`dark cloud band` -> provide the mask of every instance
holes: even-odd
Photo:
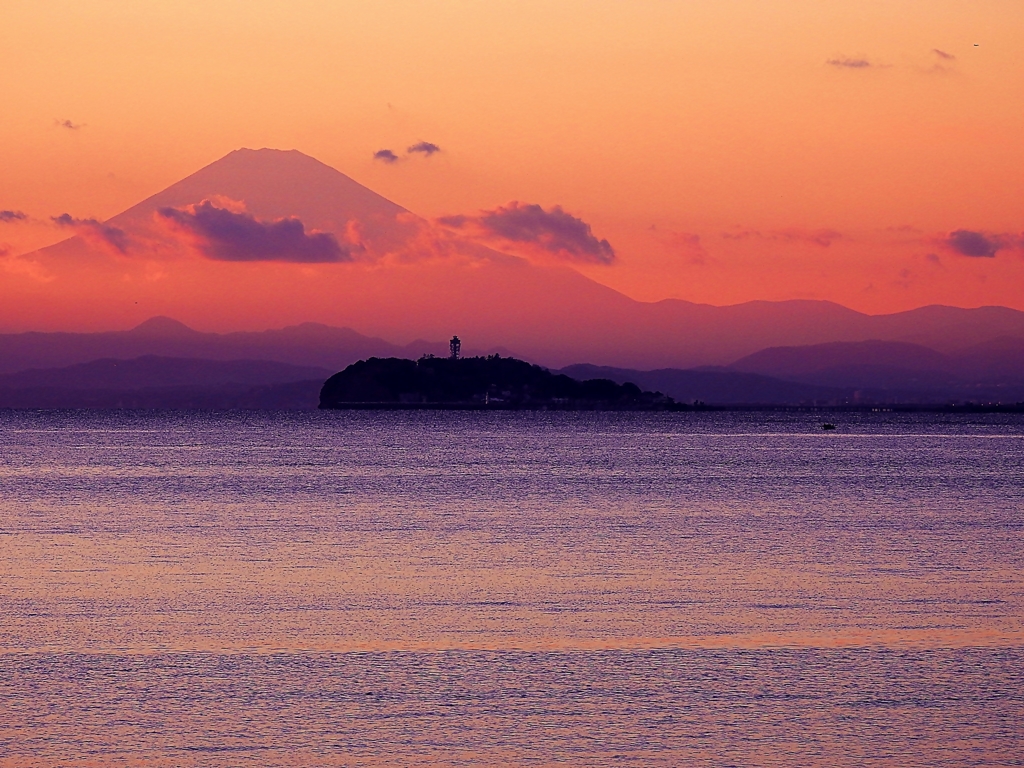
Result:
[[[832,66],[843,68],[860,69],[869,68],[873,66],[869,60],[861,58],[839,57],[840,58],[829,59],[826,63]]]
[[[950,233],[943,241],[946,246],[953,251],[963,256],[989,258],[995,257],[998,251],[1008,246],[1006,239],[997,235],[990,235],[982,232],[960,229]]]
[[[458,215],[440,218],[438,222],[442,225],[485,240],[524,246],[564,259],[610,265],[615,260],[615,252],[607,240],[597,238],[588,223],[566,212],[559,206],[546,210],[537,204],[522,204],[514,201],[505,206],[473,216]]]
[[[781,242],[811,244],[825,248],[830,247],[833,242],[846,239],[842,233],[832,229],[805,230],[791,228],[764,232],[754,230],[742,229],[730,232],[723,232],[721,236],[725,239],[732,240],[748,240],[752,239]]]
[[[430,142],[421,141],[407,148],[407,153],[420,153],[429,157],[436,153],[441,152],[441,148],[437,145]]]
[[[74,229],[77,234],[87,239],[109,247],[121,254],[127,254],[129,247],[128,235],[121,229],[101,222],[94,218],[81,219],[73,217],[69,214],[65,213],[50,219],[58,226]]]
[[[348,261],[352,258],[349,250],[341,245],[333,234],[314,231],[307,233],[302,221],[292,217],[262,222],[246,212],[234,212],[217,206],[207,199],[199,204],[180,209],[168,207],[157,210],[157,217],[193,237],[200,251],[209,259],[225,261],[278,261],[302,263],[324,263]]]

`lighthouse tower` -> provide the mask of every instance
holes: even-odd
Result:
[[[459,360],[461,353],[461,342],[458,336],[453,336],[450,342],[450,359],[455,360]]]

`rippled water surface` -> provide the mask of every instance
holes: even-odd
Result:
[[[0,413],[0,766],[429,766],[1024,765],[1024,416],[843,413],[837,432],[823,432],[815,414],[214,413]]]

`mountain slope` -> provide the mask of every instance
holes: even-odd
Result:
[[[384,245],[393,245],[405,229],[396,219],[407,211],[340,172],[297,150],[238,149],[110,219],[108,224],[129,230],[151,224],[155,211],[165,207],[182,207],[209,199],[242,202],[249,213],[265,220],[297,215],[307,227],[339,234],[344,233],[349,221],[358,221],[366,238]]]

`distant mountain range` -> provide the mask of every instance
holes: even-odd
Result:
[[[198,332],[170,318],[155,317],[128,331],[89,333],[44,333],[0,334],[0,375],[37,368],[57,368],[109,358],[122,360],[150,356],[227,361],[267,361],[327,369],[332,373],[357,360],[372,356],[391,356],[417,358],[425,354],[445,355],[448,351],[447,343],[418,341],[405,345],[395,345],[378,338],[364,336],[346,328],[335,328],[313,323],[262,332],[243,332],[223,334]]]
[[[425,341],[399,346],[351,331],[312,324],[259,333],[203,334],[167,318],[155,318],[130,331],[92,334],[21,334],[0,336],[0,407],[39,408],[316,408],[321,385],[329,376],[358,360],[373,357],[418,358],[427,353],[445,357],[446,344]],[[888,403],[1024,403],[1024,338],[1000,337],[949,354],[908,342],[865,341],[768,348],[724,366],[688,369],[668,368],[649,370],[579,364],[564,367],[561,372],[580,380],[603,378],[663,393],[682,403],[702,402],[714,405],[830,405]]]
[[[1001,337],[946,354],[915,344],[878,341],[770,348],[741,359],[729,366],[728,370],[765,375],[802,384],[855,390],[861,398],[888,401],[920,401],[940,399],[968,401],[1024,402],[1024,338]]]
[[[1004,337],[947,354],[916,344],[880,341],[844,342],[794,347],[772,347],[750,355],[724,367],[682,370],[666,369],[643,371],[588,365],[572,365],[561,371],[576,378],[606,377],[618,382],[632,381],[643,388],[657,390],[682,402],[704,401],[710,404],[826,404],[997,403],[1012,404],[1024,402],[1024,339]]]
[[[732,370],[755,373],[817,384],[833,385],[841,381],[844,386],[888,386],[890,373],[900,382],[912,380],[919,381],[921,386],[932,384],[941,387],[954,382],[1000,385],[1024,380],[1024,338],[1002,337],[945,354],[921,345],[885,341],[843,342],[797,347],[772,347],[742,358],[727,367]]]

